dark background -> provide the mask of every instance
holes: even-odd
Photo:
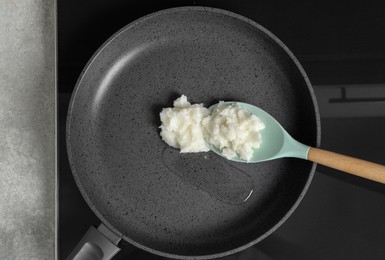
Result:
[[[94,52],[115,32],[132,21],[146,14],[166,8],[189,5],[207,6],[220,8],[235,12],[254,20],[272,32],[285,43],[302,64],[313,85],[356,84],[385,83],[385,22],[384,5],[381,1],[234,1],[123,1],[57,0],[58,22],[58,75],[59,111],[59,259],[65,259],[90,225],[98,225],[100,222],[89,209],[78,191],[71,174],[65,149],[65,140],[64,136],[65,118],[70,95],[83,68]],[[314,180],[306,196],[296,211],[276,232],[252,248],[224,259],[385,259],[385,189],[382,185],[350,176],[322,167],[318,167]],[[385,118],[322,118],[322,147],[380,163],[385,164]],[[122,252],[113,259],[161,259],[123,243]]]
[[[80,71],[97,48],[114,33],[130,22],[140,17],[155,11],[167,8],[186,5],[192,5],[216,7],[232,11],[252,19],[272,32],[285,43],[301,62],[309,76],[313,84],[348,83],[366,83],[385,82],[385,18],[383,1],[280,1],[268,0],[260,1],[256,0],[238,1],[221,0],[213,1],[155,1],[143,0],[139,1],[119,0],[106,1],[92,0],[58,0],[58,33],[59,91],[71,92]]]

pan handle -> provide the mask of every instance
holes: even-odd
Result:
[[[98,228],[91,226],[72,252],[67,258],[67,260],[107,260],[111,259],[114,255],[120,251],[120,249],[117,245],[121,239],[121,238],[117,236],[105,226],[101,223]]]

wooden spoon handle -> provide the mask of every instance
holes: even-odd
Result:
[[[367,161],[336,153],[324,150],[317,148],[311,147],[308,153],[308,160],[342,171],[361,177],[381,183],[385,184],[385,166]]]

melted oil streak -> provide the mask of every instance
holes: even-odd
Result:
[[[167,146],[162,152],[162,160],[164,165],[174,174],[181,178],[184,182],[194,186],[206,192],[217,199],[225,203],[233,205],[239,205],[245,202],[251,197],[254,190],[254,181],[248,174],[231,165],[227,160],[212,153],[181,154],[178,150]]]
[[[249,194],[245,199],[244,202],[246,202],[251,196],[253,192],[253,190],[251,190]]]

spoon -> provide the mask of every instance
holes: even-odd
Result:
[[[309,146],[299,142],[289,135],[285,129],[269,114],[263,110],[248,103],[228,101],[230,102],[224,102],[226,105],[237,104],[247,111],[260,118],[265,125],[265,129],[261,130],[262,143],[259,148],[254,150],[253,156],[249,162],[236,157],[230,160],[239,162],[250,163],[254,163],[276,159],[286,157],[293,157],[311,161],[348,173],[377,182],[385,184],[385,166],[360,159]],[[217,154],[223,157],[222,152],[212,145],[208,144],[210,149]],[[215,104],[208,109],[212,112],[218,104]]]

